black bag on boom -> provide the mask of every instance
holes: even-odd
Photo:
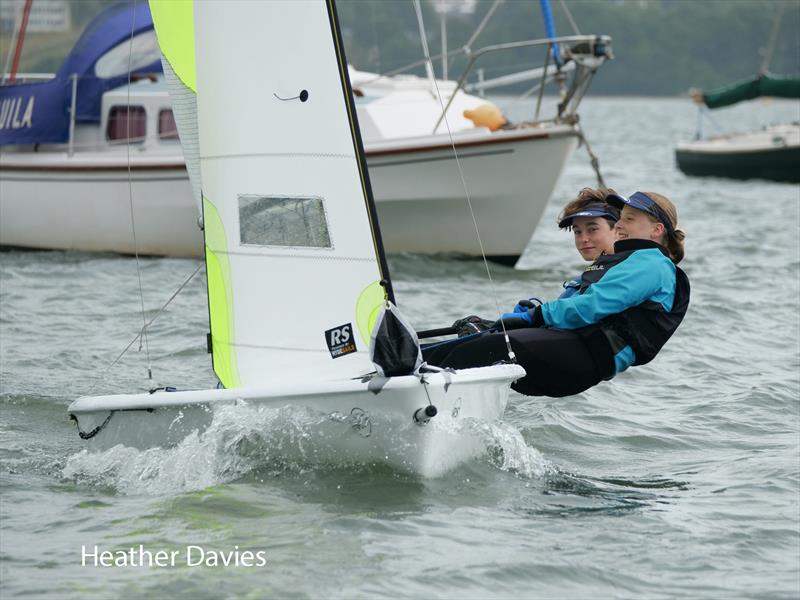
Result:
[[[388,301],[382,308],[372,332],[370,348],[370,358],[374,364],[379,376],[386,377],[409,375],[416,373],[423,362],[419,341],[415,330],[402,316],[396,306]]]

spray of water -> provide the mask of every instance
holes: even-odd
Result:
[[[343,468],[364,469],[385,468],[385,462],[392,462],[390,454],[401,456],[410,449],[410,433],[419,426],[412,423],[392,429],[388,453],[376,455],[371,439],[345,416],[325,415],[299,407],[267,408],[241,404],[217,407],[207,430],[193,431],[176,445],[168,448],[157,447],[141,450],[119,445],[102,452],[84,450],[68,458],[62,476],[81,485],[112,489],[120,494],[172,495],[238,480],[251,474],[299,472],[309,469]],[[537,450],[527,445],[519,431],[507,423],[486,423],[463,419],[437,418],[427,425],[463,445],[472,444],[476,449],[476,460],[487,461],[496,468],[524,478],[541,478],[550,466]],[[359,440],[353,452],[342,451],[342,436]],[[373,451],[370,459],[365,462],[357,449]]]

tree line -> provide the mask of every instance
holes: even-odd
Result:
[[[574,34],[572,20],[582,34],[606,34],[612,36],[615,59],[600,70],[592,86],[592,93],[614,95],[677,95],[694,86],[708,89],[756,74],[760,68],[777,13],[783,9],[769,71],[776,73],[800,75],[800,3],[795,0],[563,0],[550,0],[558,36]],[[422,46],[414,8],[410,0],[338,0],[337,6],[350,62],[359,69],[386,72],[422,58]],[[471,47],[475,49],[491,44],[546,37],[538,0],[508,0],[499,6],[492,19]],[[493,3],[489,0],[476,0],[472,15],[451,11],[446,22],[447,47],[454,50],[465,44]],[[543,51],[530,49],[484,57],[476,66],[482,67],[487,78],[543,64]],[[427,42],[433,55],[441,51],[441,24],[432,2],[422,2]],[[462,59],[454,59],[449,66],[450,78],[457,77],[466,62]],[[434,65],[438,76],[442,65],[437,61]],[[418,67],[413,73],[424,74]]]
[[[550,0],[558,35],[574,34],[572,21],[583,34],[606,34],[612,36],[614,57],[598,74],[591,87],[594,94],[621,95],[679,95],[693,86],[711,89],[758,73],[778,11],[783,10],[770,69],[774,73],[800,75],[800,3],[796,0]],[[424,54],[412,0],[336,0],[349,62],[361,70],[387,72],[420,60]],[[72,0],[73,33],[29,35],[20,70],[31,72],[55,72],[89,20],[115,0]],[[538,0],[505,0],[472,45],[473,50],[491,44],[546,37]],[[451,9],[445,25],[449,50],[456,49],[467,43],[494,0],[447,0]],[[542,65],[544,50],[527,49],[483,57],[477,64],[488,78]],[[439,0],[421,0],[426,36],[432,55],[441,52],[441,23],[435,7]],[[466,65],[464,57],[456,57],[448,63],[450,79],[458,76]],[[5,34],[0,50],[6,50],[11,39]],[[303,31],[299,31],[297,51],[302,52]],[[435,71],[441,77],[441,62],[436,60]],[[410,72],[422,75],[425,70],[420,66]],[[476,71],[469,78],[476,81]]]

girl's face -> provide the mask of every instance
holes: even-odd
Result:
[[[615,242],[617,238],[614,226],[606,219],[602,217],[575,217],[572,223],[572,229],[575,245],[584,260],[593,261],[599,257],[602,253],[613,254]]]
[[[651,220],[645,212],[626,205],[623,207],[620,218],[616,225],[616,232],[619,239],[639,239],[650,240],[660,242],[664,234],[665,229],[663,223],[656,223]]]

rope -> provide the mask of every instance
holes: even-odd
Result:
[[[75,422],[78,429],[78,433],[80,438],[84,440],[90,439],[94,437],[103,430],[110,421],[116,411],[112,410],[103,422],[87,433],[80,430],[80,426],[77,417],[74,415],[70,415],[70,418]]]
[[[443,118],[447,131],[467,203],[469,208],[481,254],[487,274],[496,309],[498,315],[502,314],[500,308],[495,286],[484,248],[462,168],[447,117],[444,105],[438,85],[434,76],[433,80],[438,101],[443,112]],[[433,72],[433,67],[428,48],[419,0],[414,0],[414,6],[422,37],[423,48],[425,53],[425,60]],[[510,340],[504,322],[500,320],[502,327],[509,358],[513,362],[515,362],[515,355],[511,347]]]
[[[703,111],[702,107],[698,107],[696,123],[696,129],[694,139],[697,140],[703,140]]]
[[[604,188],[606,187],[603,177],[600,170],[599,160],[592,150],[589,143],[584,134],[582,129],[579,124],[576,124],[576,128],[580,139],[585,146],[590,159],[591,165],[595,173],[599,187]]]
[[[135,222],[132,187],[132,177],[130,155],[130,144],[131,106],[130,97],[131,75],[132,49],[135,26],[136,0],[133,0],[133,9],[131,15],[131,31],[129,41],[129,53],[128,62],[127,89],[126,150],[130,215],[136,265],[143,326],[142,330],[147,362],[148,379],[152,382],[152,369],[149,348],[149,343],[146,332],[147,327],[144,303],[141,270],[135,227]],[[139,351],[142,346],[140,341]]]
[[[696,139],[702,139],[702,125],[703,119],[706,119],[713,127],[717,134],[721,134],[724,132],[724,128],[720,125],[712,115],[710,110],[703,106],[698,106],[698,122],[696,135]]]

